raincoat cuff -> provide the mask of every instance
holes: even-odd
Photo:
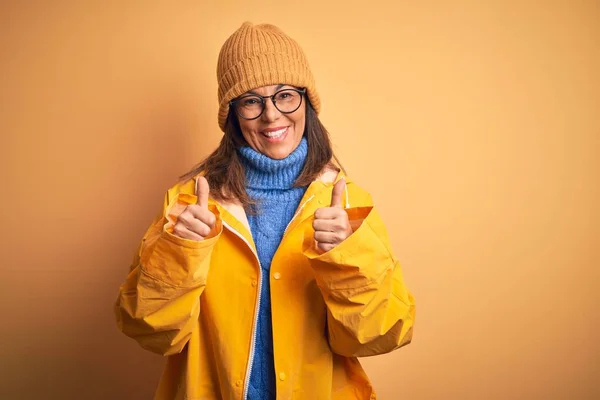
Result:
[[[199,241],[181,238],[173,234],[173,229],[178,217],[188,204],[196,204],[196,196],[183,193],[179,193],[166,208],[162,230],[156,239],[150,239],[152,243],[148,245],[149,249],[141,257],[141,264],[143,272],[158,281],[176,287],[194,287],[200,284],[205,284],[208,272],[213,247],[222,233],[222,219],[217,207],[213,204],[209,204],[209,210],[215,214],[216,220],[215,226],[209,235],[203,240]]]
[[[351,220],[357,227],[349,237],[330,251],[321,253],[317,248],[313,237],[304,241],[303,253],[311,262],[319,286],[333,290],[342,289],[353,289],[367,286],[378,280],[384,272],[394,264],[393,256],[382,238],[386,236],[386,232],[376,210],[372,207],[361,207],[346,210]]]
[[[209,204],[209,210],[215,215],[216,219],[215,226],[207,237],[203,240],[199,241],[178,237],[173,232],[173,228],[177,221],[177,217],[184,211],[187,205],[196,204],[198,198],[194,195],[183,193],[179,193],[167,208],[165,214],[166,222],[163,228],[163,237],[168,240],[176,244],[184,247],[201,249],[213,245],[220,235],[222,231],[222,221],[220,213],[217,207],[213,204]]]

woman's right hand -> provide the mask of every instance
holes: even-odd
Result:
[[[197,204],[189,204],[182,213],[177,217],[177,221],[173,228],[173,233],[177,236],[185,239],[189,239],[199,241],[203,240],[210,234],[216,223],[216,216],[208,209],[208,201],[210,189],[207,181],[205,177],[198,177],[196,194],[197,196]]]

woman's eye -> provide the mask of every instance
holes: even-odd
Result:
[[[291,99],[294,95],[294,93],[292,92],[282,92],[277,95],[277,99],[280,100],[287,100]]]
[[[243,99],[242,103],[244,107],[245,106],[252,106],[257,104],[260,102],[255,98],[246,98],[248,99]]]

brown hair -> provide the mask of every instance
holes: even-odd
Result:
[[[230,108],[225,127],[224,136],[216,150],[187,173],[179,177],[183,181],[188,180],[202,172],[209,183],[211,196],[217,200],[224,201],[238,200],[246,209],[253,204],[245,189],[245,172],[238,153],[236,149],[248,145],[242,134],[237,117],[234,111]],[[306,136],[308,144],[308,153],[304,167],[294,186],[307,186],[318,177],[324,168],[328,166],[337,170],[344,170],[340,162],[334,154],[328,132],[319,119],[308,98],[306,104],[306,119],[304,135]]]

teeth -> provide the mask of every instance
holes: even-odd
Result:
[[[268,137],[271,138],[277,138],[281,136],[287,129],[288,128],[284,128],[276,131],[268,132],[263,133]]]

